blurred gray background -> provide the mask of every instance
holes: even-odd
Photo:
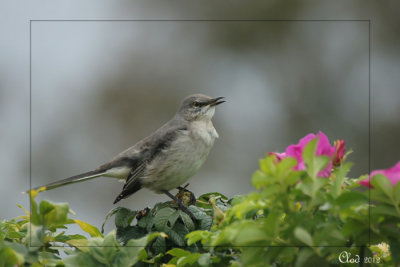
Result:
[[[28,197],[19,193],[29,188],[30,104],[31,108],[32,187],[91,170],[154,131],[173,116],[183,98],[191,93],[202,93],[215,97],[225,95],[227,102],[217,108],[214,124],[220,136],[203,168],[190,181],[190,189],[197,194],[216,191],[232,196],[252,192],[251,175],[258,167],[258,161],[269,151],[284,151],[287,145],[295,143],[306,134],[323,131],[332,142],[336,139],[346,139],[346,147],[355,150],[349,160],[356,163],[350,175],[356,177],[373,169],[390,167],[400,160],[399,121],[400,100],[399,83],[400,57],[398,4],[379,4],[373,1],[353,2],[318,2],[288,5],[280,1],[261,2],[246,6],[217,4],[177,2],[153,4],[145,1],[132,3],[88,2],[77,6],[65,1],[55,3],[47,2],[40,8],[27,1],[24,9],[11,1],[2,1],[0,23],[2,35],[0,45],[1,187],[0,218],[10,218],[23,214],[14,204],[29,207]],[[111,179],[101,178],[43,193],[37,198],[60,202],[68,202],[78,218],[99,227],[123,184]],[[135,210],[169,199],[144,189],[119,204]],[[31,25],[31,98],[29,93],[30,19],[93,19],[112,20],[135,19],[171,19],[175,21],[34,21]],[[291,19],[304,21],[179,21],[175,19]],[[369,74],[369,48],[371,48],[371,78]],[[325,19],[344,19],[348,21],[322,21]],[[371,132],[369,132],[369,112],[371,112]],[[112,223],[108,223],[106,231],[112,229]],[[369,96],[369,77],[372,83]]]

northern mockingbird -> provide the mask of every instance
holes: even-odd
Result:
[[[85,181],[102,176],[126,180],[122,192],[114,199],[114,204],[128,197],[144,187],[158,193],[164,193],[176,201],[182,210],[191,213],[182,203],[176,199],[169,191],[180,186],[198,171],[205,161],[218,135],[211,120],[215,112],[215,107],[224,102],[222,97],[213,98],[200,94],[187,96],[183,101],[179,109],[173,118],[149,136],[117,155],[110,161],[91,171],[35,188],[35,190],[45,191],[69,184]]]

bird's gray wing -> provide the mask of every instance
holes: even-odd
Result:
[[[117,197],[114,202],[114,205],[122,199],[126,198],[141,189],[142,187],[141,179],[145,173],[147,164],[151,161],[164,150],[167,149],[176,138],[180,131],[187,130],[187,126],[185,123],[181,123],[173,120],[166,124],[154,133],[131,148],[121,153],[120,156],[132,155],[137,153],[138,157],[136,158],[140,158],[140,162],[137,162],[137,165],[133,168],[126,181],[122,191]],[[133,151],[137,151],[136,153]]]

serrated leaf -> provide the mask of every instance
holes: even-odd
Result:
[[[137,211],[133,211],[129,209],[122,207],[116,211],[115,218],[115,224],[117,228],[120,227],[124,227],[122,228],[129,226],[132,221],[135,217],[137,213]]]
[[[191,206],[188,207],[188,208],[193,214],[196,218],[196,219],[200,220],[207,216],[208,216],[204,210],[202,208],[191,205]]]
[[[172,229],[171,229],[167,231],[167,234],[169,238],[175,245],[183,247],[185,244],[185,242],[183,238],[176,232]]]
[[[165,253],[166,249],[166,245],[165,238],[161,236],[159,236],[152,242],[151,247],[154,251],[154,254],[157,255],[161,253]]]
[[[184,225],[180,223],[176,223],[172,230],[168,230],[168,232],[167,233],[173,243],[174,242],[176,245],[181,246],[186,246],[184,238],[189,232]]]
[[[114,215],[117,211],[123,208],[124,207],[114,207],[116,208],[111,209],[107,214],[105,218],[101,227],[101,233],[104,233],[104,227],[106,222],[109,218],[110,217]]]
[[[137,226],[129,226],[125,228],[118,228],[116,232],[116,236],[119,241],[123,243],[127,243],[130,239],[138,239],[143,237],[144,235],[145,237],[145,232],[140,228]]]
[[[151,214],[147,214],[147,215],[143,217],[138,220],[137,225],[142,228],[145,228],[150,229],[152,228],[149,228],[150,222],[153,218]],[[152,223],[151,226],[153,225]]]
[[[179,210],[175,210],[175,212],[169,217],[168,222],[168,227],[171,228],[174,226],[177,220],[180,216],[181,211]]]
[[[157,231],[165,232],[166,231],[168,227],[167,226],[168,221],[171,216],[175,211],[175,210],[169,207],[164,207],[166,208],[161,209],[155,214],[154,219],[154,224]]]
[[[210,230],[210,229],[213,224],[213,217],[209,216],[204,216],[200,221],[200,229],[203,230]]]
[[[189,215],[182,211],[179,211],[180,217],[182,220],[185,226],[189,231],[193,231],[195,229],[195,225],[193,221],[192,220]]]

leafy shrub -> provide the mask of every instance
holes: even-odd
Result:
[[[114,215],[116,229],[105,236],[95,227],[82,221],[70,219],[68,204],[43,201],[37,204],[35,200],[36,192],[31,192],[32,211],[12,220],[0,221],[0,266],[162,266],[281,266],[308,266],[312,264],[327,266],[353,263],[392,266],[400,263],[400,183],[396,180],[399,174],[394,167],[388,172],[379,171],[356,179],[347,177],[352,164],[345,161],[344,142],[336,142],[332,148],[329,143],[320,141],[323,137],[321,133],[301,139],[299,145],[290,145],[285,153],[271,153],[260,161],[260,169],[255,172],[251,179],[256,191],[229,199],[220,193],[211,193],[200,196],[195,204],[188,207],[198,220],[194,221],[173,202],[158,203],[151,209],[147,208],[140,211],[119,207],[110,211],[105,220]],[[90,237],[78,234],[68,235],[64,232],[67,224],[78,224]],[[362,190],[361,184],[372,187],[369,191]]]

